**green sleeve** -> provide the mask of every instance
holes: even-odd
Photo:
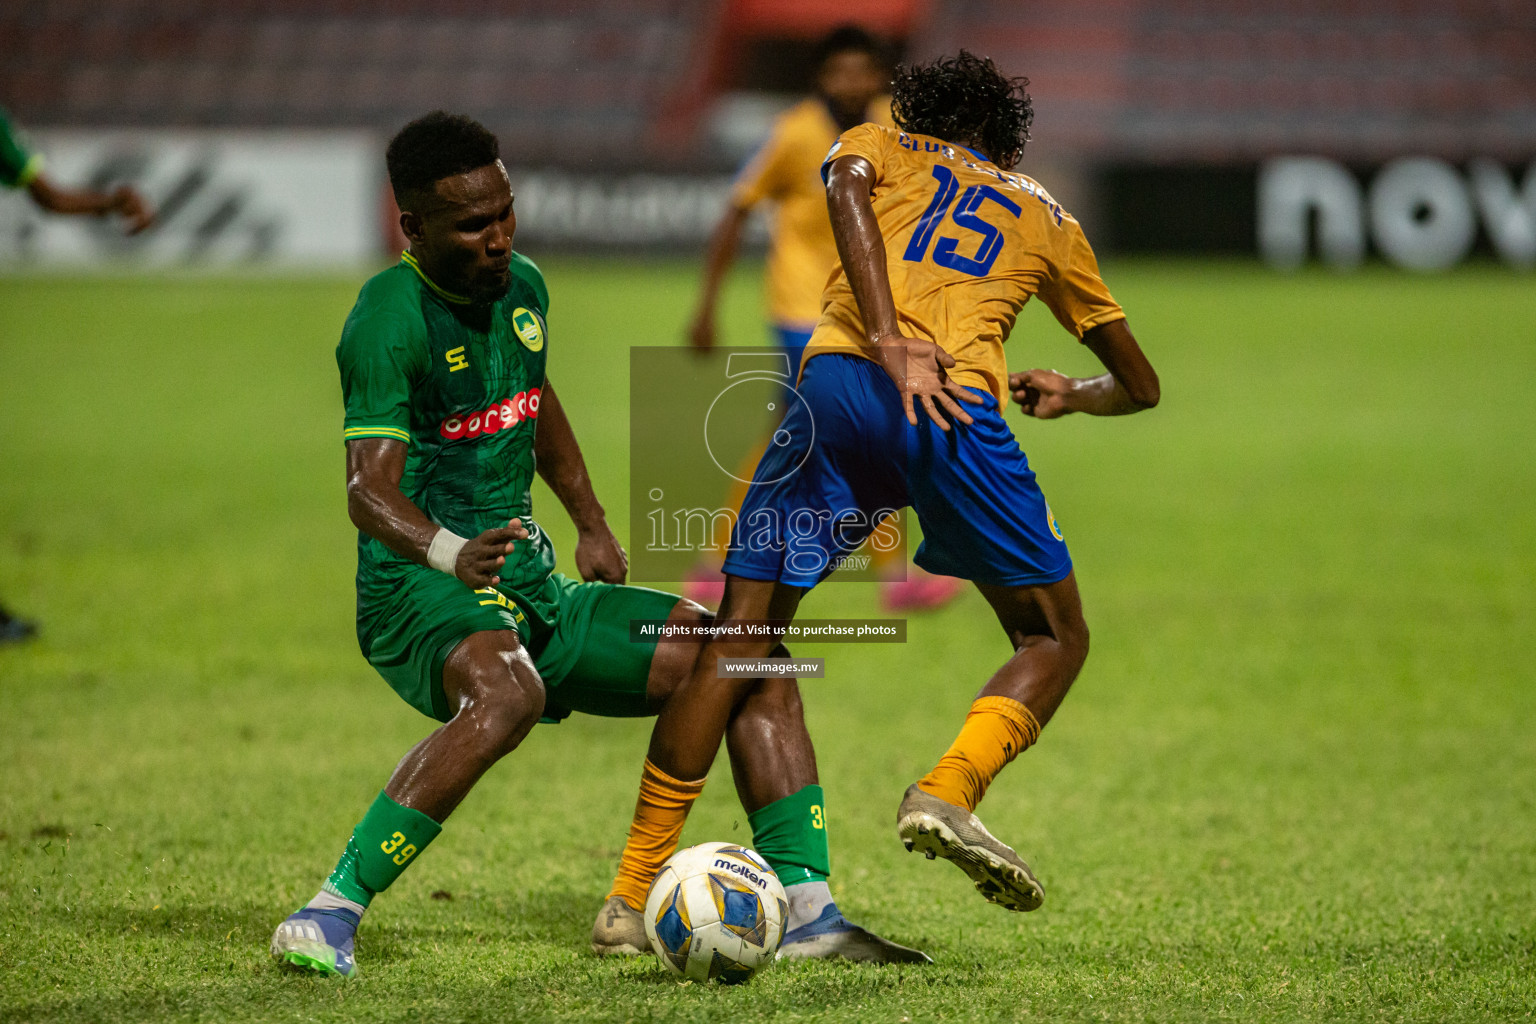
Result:
[[[42,170],[43,160],[41,154],[32,154],[22,145],[6,112],[0,108],[0,185],[15,188],[28,186]]]
[[[510,271],[533,289],[541,307],[540,312],[547,318],[550,299],[548,289],[542,273],[533,261],[520,253],[513,252]]]
[[[379,312],[359,314],[354,312],[345,325],[337,354],[345,409],[344,438],[387,437],[409,443],[411,439],[410,399],[413,387],[424,375],[425,368],[421,365],[425,347],[404,317]]]

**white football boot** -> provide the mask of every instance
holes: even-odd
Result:
[[[939,856],[952,862],[969,876],[986,899],[1014,911],[1031,911],[1041,907],[1045,892],[1029,867],[1015,851],[992,835],[972,812],[926,793],[915,784],[908,788],[898,811],[898,833],[907,851],[923,852],[931,860]]]
[[[604,903],[593,926],[591,946],[593,952],[600,956],[637,956],[652,953],[652,948],[646,934],[642,912],[631,908],[620,896],[612,896]]]

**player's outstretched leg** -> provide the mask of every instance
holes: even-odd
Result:
[[[927,955],[884,939],[844,919],[832,898],[827,881],[830,870],[825,806],[796,683],[789,679],[738,681],[714,677],[718,657],[787,657],[789,652],[774,640],[710,644],[690,649],[658,647],[656,668],[667,675],[659,691],[666,697],[644,768],[635,816],[614,886],[594,926],[593,949],[600,954],[648,952],[641,913],[651,879],[676,848],[688,810],[703,787],[703,778],[724,733],[739,794],[753,829],[753,845],[781,878],[790,903],[781,957],[843,958],[879,962],[931,962]],[[725,615],[736,619],[790,619],[801,590],[731,577],[724,603]],[[675,616],[700,614],[681,604]]]
[[[635,814],[621,858],[619,872],[594,924],[592,935],[592,951],[599,955],[634,956],[652,952],[644,927],[643,910],[651,881],[667,858],[676,850],[683,823],[693,802],[702,791],[705,780],[685,782],[673,778],[647,759],[644,764]]]
[[[993,607],[1016,652],[979,693],[959,735],[935,768],[907,790],[897,814],[898,834],[908,850],[951,861],[968,875],[985,898],[1016,912],[1034,910],[1043,903],[1044,890],[1028,866],[1011,847],[994,837],[973,813],[993,778],[1015,757],[1034,743],[1075,679],[1087,655],[1089,639],[1073,574],[1043,588],[977,585]]]
[[[753,848],[769,863],[785,887],[789,910],[778,956],[782,959],[841,959],[877,963],[932,963],[928,955],[880,936],[844,918],[830,891],[829,819],[824,793],[817,780],[814,752],[805,725],[798,686],[790,679],[763,680],[738,707],[727,732],[727,744],[738,792],[753,832]],[[775,655],[788,658],[789,652],[781,646]]]
[[[442,824],[487,769],[521,742],[543,712],[545,691],[531,660],[510,630],[477,632],[458,645],[443,664],[443,692],[457,714],[408,753],[353,833],[334,871],[314,898],[280,924],[273,935],[270,954],[283,965],[347,978],[357,973],[353,942],[362,917],[373,897],[388,888],[442,830]]]
[[[598,955],[641,955],[651,952],[642,913],[650,884],[661,865],[675,851],[688,810],[703,788],[704,780],[681,780],[659,767],[648,757],[644,763],[636,809],[615,881],[593,925],[591,948]],[[682,684],[692,672],[704,646],[701,641],[672,638],[658,643],[652,656],[646,681],[648,705],[659,713],[664,713]],[[674,602],[668,613],[668,623],[696,623],[711,618],[709,611],[697,603],[686,599]]]

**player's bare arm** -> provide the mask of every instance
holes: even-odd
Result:
[[[398,440],[369,437],[347,442],[347,485],[349,517],[358,528],[402,556],[423,565],[430,565],[428,554],[434,539],[441,529],[399,490],[406,462],[407,446]],[[529,537],[520,520],[511,519],[506,527],[488,530],[468,540],[456,556],[454,576],[473,588],[483,588],[500,582],[499,571],[517,541]]]
[[[575,559],[578,572],[584,580],[623,583],[627,574],[627,556],[606,522],[605,513],[596,496],[574,432],[552,385],[546,377],[539,405],[539,428],[535,437],[534,448],[537,470],[562,504],[578,531]]]
[[[688,331],[689,342],[698,351],[710,351],[716,346],[716,311],[720,287],[735,258],[743,228],[750,212],[747,208],[732,204],[722,215],[709,240],[698,305]]]
[[[947,378],[943,369],[954,366],[953,358],[934,343],[901,335],[887,270],[884,240],[870,200],[875,178],[874,167],[862,157],[850,156],[835,160],[829,168],[827,190],[829,211],[840,258],[857,302],[873,355],[900,390],[907,418],[912,425],[917,426],[917,402],[942,430],[950,430],[949,421],[938,411],[969,425],[974,421],[955,400],[978,405],[982,400],[963,386]]]
[[[1039,419],[1053,419],[1076,411],[1099,416],[1126,415],[1155,407],[1160,399],[1160,383],[1157,375],[1123,318],[1091,329],[1084,334],[1082,341],[1099,359],[1109,372],[1094,377],[1072,378],[1052,370],[1035,369],[1009,375],[1009,385],[1013,398],[1027,414]]]
[[[119,186],[109,192],[66,188],[55,183],[45,175],[40,175],[28,185],[28,192],[40,207],[52,213],[103,216],[115,214],[123,218],[126,233],[130,235],[138,234],[153,224],[156,213],[142,195],[130,186]]]

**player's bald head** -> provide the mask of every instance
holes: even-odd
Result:
[[[421,206],[433,200],[436,183],[444,179],[499,163],[499,144],[496,136],[478,122],[466,116],[438,110],[410,122],[393,137],[386,152],[386,162],[391,186],[397,203],[401,209],[422,212]]]

